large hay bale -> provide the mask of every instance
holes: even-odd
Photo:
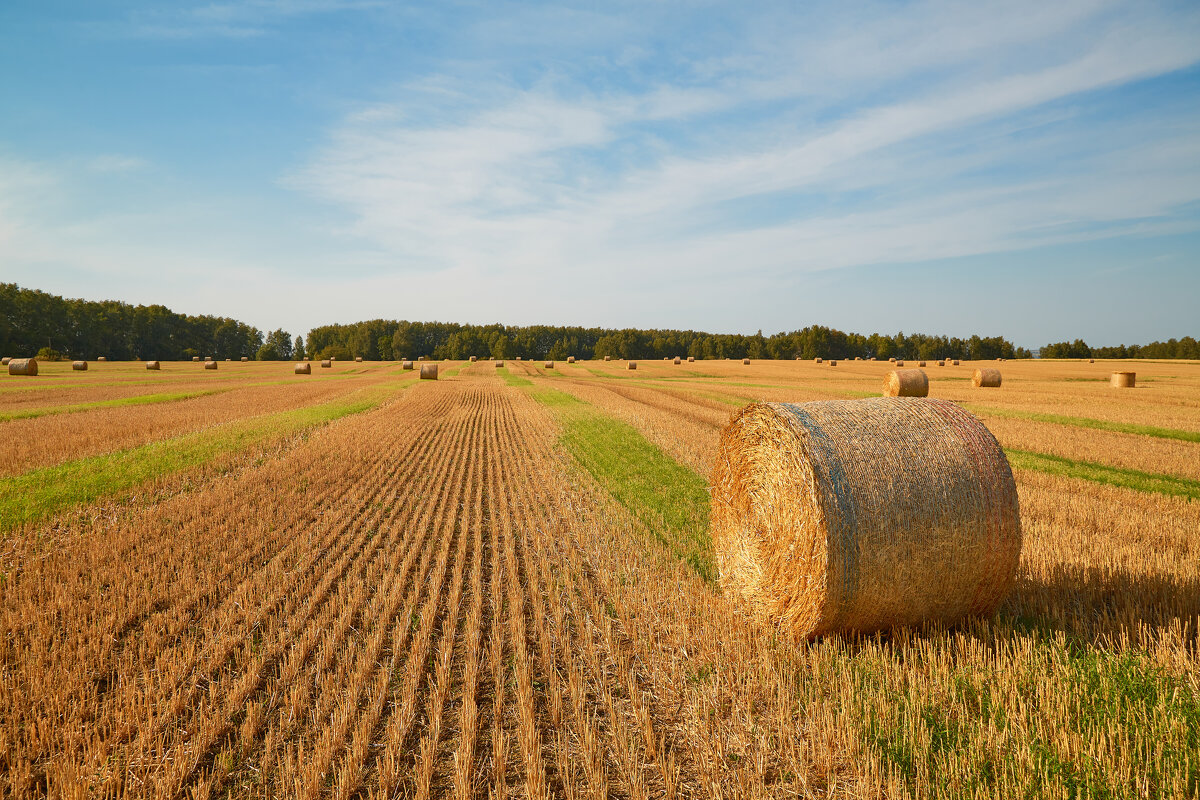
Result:
[[[927,397],[929,385],[926,373],[919,369],[890,370],[883,383],[883,397]]]
[[[957,366],[961,364],[959,359],[953,359],[951,363],[952,363],[953,366]]]
[[[414,370],[414,362],[410,360],[403,360],[401,365],[403,370]]]
[[[419,378],[421,380],[438,380],[438,365],[435,363],[423,363],[421,366]]]
[[[1110,386],[1114,388],[1135,388],[1136,384],[1136,373],[1127,371],[1120,371],[1111,373],[1110,382]]]
[[[7,363],[9,376],[38,376],[38,361],[34,358],[9,358]]]
[[[752,361],[748,358],[744,358],[742,361],[743,365],[750,365]]]
[[[866,632],[926,622],[953,622],[966,616],[991,614],[1010,590],[1018,567],[1021,545],[1018,499],[1012,474],[1000,445],[982,423],[955,404],[938,399],[874,398],[793,404],[760,402],[743,408],[723,432],[712,477],[711,536],[722,586],[793,638],[803,639],[836,632]]]
[[[321,368],[332,368],[332,359],[324,359],[321,363]]]
[[[938,360],[936,363],[937,366],[941,367],[945,366],[945,361],[943,360]]]
[[[204,367],[205,370],[217,370],[218,366],[217,362],[213,361],[205,362]]]
[[[673,361],[674,366],[675,365],[681,365],[683,360],[679,357],[675,357]]]
[[[636,370],[637,368],[637,363],[634,361],[630,361],[627,365],[627,369],[630,370]]]
[[[999,369],[989,368],[981,368],[975,370],[972,379],[972,385],[977,388],[993,388],[1000,387],[1002,382],[1002,377]]]
[[[304,362],[294,364],[294,374],[302,374],[307,375],[311,374],[311,364]]]
[[[554,362],[552,361],[547,361],[545,362],[544,363],[544,368],[547,369],[554,369]]]
[[[145,366],[147,370],[160,370],[160,362],[156,360],[154,361],[149,361],[145,362]]]
[[[244,362],[249,362],[250,358],[246,356],[242,356],[240,360],[241,362],[246,363]]]
[[[72,362],[72,369],[75,371],[87,371],[89,367],[88,361],[77,360]]]

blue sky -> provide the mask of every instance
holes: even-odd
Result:
[[[1003,335],[1027,346],[1081,336],[1096,345],[1200,335],[1200,6],[1188,2],[826,3],[404,3],[324,0],[172,3],[41,0],[0,4],[0,279],[69,296],[161,303],[188,313],[217,313],[300,334],[321,323],[376,318],[778,331],[816,323],[857,331]]]

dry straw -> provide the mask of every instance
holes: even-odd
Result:
[[[434,363],[426,363],[421,365],[419,380],[438,380],[438,365]]]
[[[244,363],[249,361],[249,358],[245,356],[244,356],[239,360]]]
[[[673,361],[673,365],[678,365],[682,364],[682,359],[679,357],[675,357]]]
[[[193,356],[192,358],[192,362],[197,363],[201,360],[199,356]]]
[[[544,368],[547,369],[554,369],[554,362],[552,361],[546,361],[544,364]]]
[[[38,376],[38,361],[34,358],[9,358],[7,363],[9,376]]]
[[[695,357],[691,356],[690,355],[687,359],[688,363],[694,363],[695,361]]]
[[[205,370],[217,370],[218,366],[217,362],[213,361],[205,362],[204,367]]]
[[[160,362],[156,360],[154,361],[149,361],[145,362],[145,366],[147,370],[160,370]]]
[[[402,370],[410,370],[414,369],[414,362],[410,360],[403,360],[402,363]]]
[[[87,361],[80,360],[72,361],[72,369],[76,371],[88,371],[89,366]]]
[[[750,365],[752,361],[748,358],[744,358],[742,361],[743,365]]]
[[[1016,574],[1021,547],[1018,499],[1012,473],[998,442],[978,420],[955,404],[935,398],[875,398],[790,404],[754,403],[739,411],[722,434],[712,478],[711,533],[721,584],[789,636],[800,640],[837,632],[867,632],[927,622],[951,623],[966,616],[991,614],[1010,590]]]
[[[817,357],[814,359],[814,363],[819,364],[823,363],[823,359],[821,357]]]
[[[496,368],[500,368],[504,366],[504,362],[501,360],[495,362],[495,366]]]
[[[832,359],[828,362],[830,367],[836,367],[838,364],[837,360],[835,360]]]
[[[636,370],[637,368],[637,363],[634,361],[630,361],[627,365],[627,369],[630,370]]]
[[[332,359],[324,359],[321,363],[321,368],[332,368]]]
[[[308,363],[296,363],[294,366],[294,374],[302,374],[306,375],[311,374],[311,365]]]
[[[883,397],[926,397],[928,393],[928,379],[926,373],[919,369],[892,370],[885,378],[883,385]]]
[[[359,356],[355,358],[355,362],[358,363],[362,363],[363,361],[363,357]]]
[[[569,364],[573,364],[576,360],[574,356],[569,356],[567,360]]]
[[[1000,387],[1002,382],[1002,377],[999,369],[989,368],[981,368],[975,370],[972,379],[972,385],[977,388],[993,388]]]
[[[919,360],[917,366],[923,368],[927,366],[926,361],[922,360],[920,362]]]
[[[3,357],[0,361],[0,365],[2,365],[7,366],[10,362],[12,360],[11,357]]]
[[[1113,388],[1135,388],[1136,384],[1136,372],[1119,371],[1111,373],[1110,384]]]

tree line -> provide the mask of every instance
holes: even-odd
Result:
[[[1048,344],[1042,347],[1039,354],[1041,358],[1096,358],[1119,359],[1200,359],[1200,342],[1190,336],[1179,339],[1172,338],[1164,342],[1155,341],[1144,345],[1122,345],[1106,347],[1090,347],[1082,338],[1074,341]]]

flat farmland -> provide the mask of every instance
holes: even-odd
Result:
[[[1200,792],[1200,363],[1019,361],[926,368],[931,395],[959,403],[986,423],[1006,450],[1018,484],[1024,544],[1017,584],[995,617],[944,627],[788,642],[718,589],[708,533],[708,477],[722,426],[745,403],[877,396],[890,365],[876,362],[668,361],[557,361],[441,362],[439,381],[422,381],[396,363],[339,363],[304,377],[282,362],[163,363],[160,373],[138,364],[43,365],[40,376],[0,378],[0,639],[0,786],[12,797],[410,797],[655,798],[698,797],[1188,797]],[[1001,369],[1001,388],[972,388],[976,367]],[[1136,389],[1110,389],[1107,377],[1114,369],[1137,371]]]

